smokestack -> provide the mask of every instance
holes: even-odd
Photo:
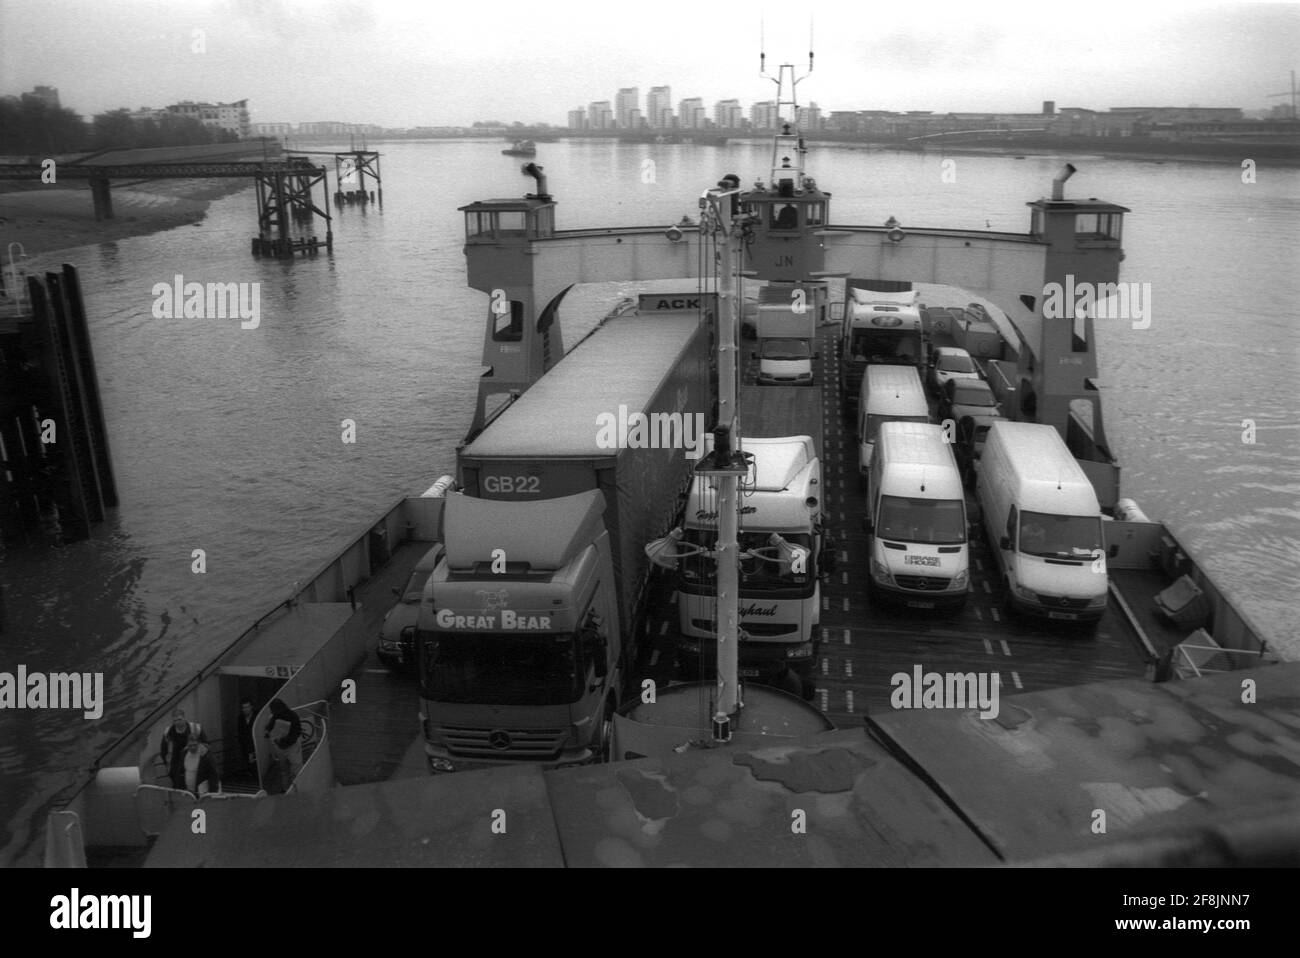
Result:
[[[1043,101],[1042,108],[1042,116],[1054,116],[1056,111],[1056,106],[1055,101]]]
[[[534,163],[530,162],[521,167],[521,172],[534,178],[537,185],[537,191],[536,198],[543,200],[548,200],[551,198],[546,189],[546,179],[542,171],[544,169],[538,166]]]
[[[1059,201],[1064,199],[1064,183],[1076,172],[1076,168],[1071,164],[1067,163],[1053,180],[1052,200]]]

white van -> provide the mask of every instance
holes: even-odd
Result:
[[[914,366],[898,365],[869,365],[863,377],[858,405],[859,472],[861,487],[865,490],[869,475],[872,452],[881,423],[892,421],[926,423],[930,421],[928,405],[918,369]]]
[[[988,539],[1001,571],[1007,611],[1021,611],[1049,619],[1096,624],[1107,606],[1108,587],[1101,513],[1095,490],[1053,425],[995,420],[990,428],[982,451],[976,488]]]
[[[898,600],[908,607],[960,609],[966,601],[969,582],[969,558],[964,490],[951,446],[939,425],[908,422],[883,422],[872,461],[866,530],[869,534],[870,586],[872,597]]]

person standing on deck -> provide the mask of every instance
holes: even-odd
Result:
[[[198,722],[187,722],[185,712],[177,707],[172,714],[172,724],[164,735],[161,743],[159,755],[168,768],[168,773],[174,788],[185,789],[185,779],[184,760],[187,746],[192,737],[197,742],[207,743],[206,736]]]
[[[286,792],[295,779],[302,765],[301,723],[296,713],[277,697],[270,702],[271,719],[266,728],[264,737],[271,740],[273,762],[280,767],[283,775],[283,788]]]
[[[251,699],[243,698],[240,704],[240,713],[237,720],[237,736],[240,758],[241,774],[256,782],[257,772],[254,738],[254,724],[256,712]]]
[[[190,739],[186,747],[182,762],[185,789],[189,791],[197,797],[220,791],[220,785],[216,770],[209,753],[208,746],[196,737]]]

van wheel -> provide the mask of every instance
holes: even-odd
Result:
[[[1018,614],[1013,602],[1011,589],[1008,581],[1004,579],[1003,586],[1002,609],[1006,619],[1011,620],[1015,619]]]
[[[599,732],[599,739],[593,750],[598,763],[608,763],[611,759],[611,751],[613,731],[613,720],[614,708],[612,702],[607,702],[605,708]]]

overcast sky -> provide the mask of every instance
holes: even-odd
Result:
[[[613,97],[620,86],[639,86],[642,99],[652,85],[671,85],[674,111],[682,97],[701,96],[710,110],[716,99],[736,97],[744,104],[771,97],[776,87],[757,76],[762,10],[768,68],[790,61],[806,69],[812,13],[817,69],[799,88],[800,104],[814,101],[825,110],[860,109],[1035,112],[1048,98],[1063,106],[1237,106],[1251,111],[1284,101],[1266,95],[1287,90],[1300,53],[1300,4],[1139,0],[1079,2],[801,0],[797,3],[718,3],[712,0],[607,0],[603,2],[488,0],[0,0],[0,93],[19,93],[41,83],[59,88],[62,103],[87,116],[119,107],[161,106],[181,100],[231,101],[248,98],[253,122],[336,120],[396,126],[463,125],[482,119],[564,124],[568,109]],[[195,52],[195,31],[203,31],[203,52]]]

